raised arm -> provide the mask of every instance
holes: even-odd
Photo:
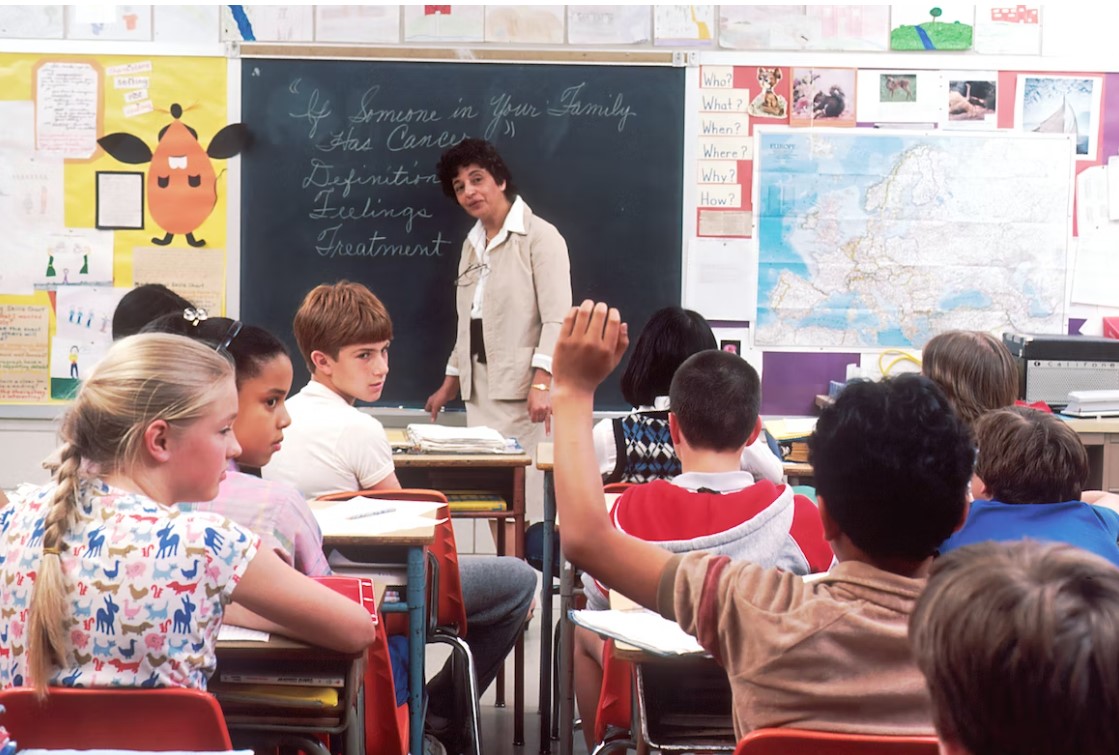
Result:
[[[553,400],[556,498],[562,524],[564,552],[571,561],[614,589],[649,608],[657,609],[657,594],[662,572],[671,556],[669,552],[620,532],[611,526],[606,510],[602,482],[592,436],[594,391],[616,366],[628,345],[628,331],[617,310],[588,301],[569,311],[562,324],[553,359]]]

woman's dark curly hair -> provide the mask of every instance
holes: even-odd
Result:
[[[443,153],[436,167],[436,172],[444,194],[448,197],[454,199],[456,195],[453,183],[461,168],[472,165],[477,165],[489,172],[497,183],[505,182],[504,194],[511,203],[516,199],[518,192],[512,175],[501,156],[493,145],[486,140],[473,138],[467,138]]]

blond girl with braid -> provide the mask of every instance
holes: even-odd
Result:
[[[231,362],[224,354],[179,335],[145,334],[118,341],[85,382],[63,422],[58,467],[51,483],[16,500],[0,513],[0,687],[33,686],[44,695],[50,686],[179,686],[203,688],[215,665],[214,644],[227,604],[233,601],[253,624],[342,651],[357,652],[372,642],[375,630],[365,609],[290,569],[251,532],[218,515],[181,513],[175,503],[214,498],[229,460],[241,452],[231,428],[239,406]]]

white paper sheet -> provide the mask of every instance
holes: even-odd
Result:
[[[1073,279],[1071,300],[1076,303],[1109,306],[1119,306],[1119,228],[1107,226],[1089,235],[1081,235],[1077,241],[1076,261]]]
[[[223,623],[219,630],[217,641],[240,641],[267,642],[270,636],[269,633],[244,627]]]
[[[614,45],[647,43],[651,38],[651,14],[649,5],[567,5],[568,42],[572,44],[581,44]]]
[[[404,42],[450,41],[467,42],[483,42],[485,25],[484,6],[458,5],[445,6],[415,5],[408,5],[403,7],[404,17]]]
[[[395,5],[315,5],[315,41],[335,42],[374,43],[398,43],[400,39],[400,7]]]
[[[150,41],[152,37],[152,9],[150,5],[116,5],[100,3],[84,3],[71,6],[71,12],[67,17],[67,39],[139,41]]]
[[[100,73],[93,64],[77,62],[51,62],[40,65],[35,75],[36,115],[36,149],[40,154],[79,159],[89,158],[97,148],[100,106]]]
[[[400,501],[359,497],[334,504],[314,504],[313,512],[324,537],[335,536],[355,536],[372,537],[419,529],[430,528],[444,520],[433,519],[431,515],[444,504],[435,502]]]
[[[144,225],[143,203],[144,193],[144,174],[140,172],[113,172],[103,171],[96,174],[96,224],[99,228],[122,229],[142,229]]]
[[[682,630],[677,623],[668,620],[649,610],[573,610],[568,613],[573,622],[598,634],[628,643],[654,654],[663,656],[702,655],[706,653],[696,639]]]
[[[490,42],[520,44],[549,44],[560,45],[564,43],[565,17],[563,5],[512,5],[494,6],[486,6],[485,27],[485,41]]]
[[[757,307],[757,257],[752,243],[742,240],[692,239],[688,246],[684,307],[698,311],[710,320],[754,321]]]
[[[61,39],[64,35],[64,5],[14,5],[0,7],[0,38],[49,39]]]
[[[113,232],[90,229],[64,229],[45,234],[44,244],[37,254],[39,265],[35,281],[36,288],[53,289],[57,287],[90,284],[113,284]]]

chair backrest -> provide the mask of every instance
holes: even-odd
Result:
[[[357,497],[366,497],[380,499],[435,502],[445,504],[437,513],[437,517],[443,520],[435,529],[435,540],[429,548],[439,566],[437,583],[434,592],[437,601],[436,614],[436,623],[438,627],[453,628],[461,637],[466,634],[467,628],[465,604],[462,598],[457,548],[446,495],[436,490],[415,488],[411,489],[385,489],[353,491],[330,494],[319,497],[319,501],[342,501]],[[407,631],[404,616],[390,614],[385,616],[388,634],[400,634]],[[429,599],[432,594],[429,588]]]
[[[38,700],[31,688],[11,688],[0,690],[0,703],[5,709],[0,721],[22,749],[145,750],[154,751],[177,750],[220,751],[233,749],[220,706],[213,696],[201,690],[181,688],[140,689],[130,688],[82,688],[52,687],[43,701]]]
[[[780,728],[755,730],[742,739],[735,750],[735,755],[938,755],[937,738],[930,736],[887,736],[856,734],[848,734]]]

